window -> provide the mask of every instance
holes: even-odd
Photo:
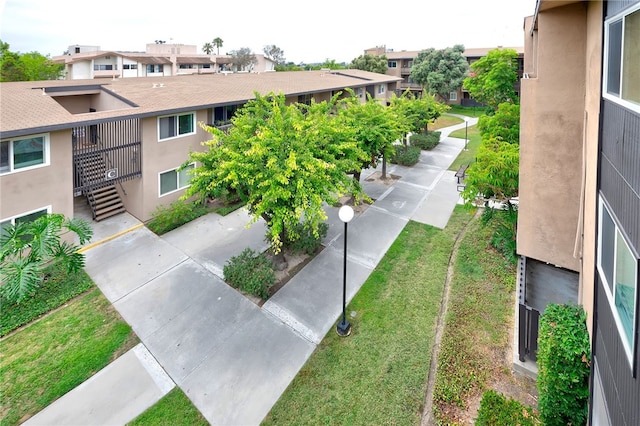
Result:
[[[598,268],[600,276],[605,285],[605,291],[608,297],[624,347],[631,363],[634,341],[636,316],[637,308],[635,304],[638,284],[638,258],[634,255],[604,202],[600,198],[599,236],[598,247]]]
[[[159,174],[159,184],[160,196],[166,195],[189,186],[190,178],[191,178],[190,173],[195,167],[195,162],[189,165],[184,169],[180,171],[176,169],[163,172]]]
[[[126,69],[135,70],[137,69],[137,64],[123,64],[123,69],[128,70]]]
[[[20,215],[16,216],[0,221],[0,230],[1,230],[10,225],[14,225],[18,223],[30,222],[35,220],[40,217],[50,213],[51,207],[49,206]]]
[[[0,142],[0,174],[4,174],[9,173],[23,169],[27,169],[49,164],[49,140],[47,135],[39,135],[25,138],[9,140],[4,140]]]
[[[159,135],[159,140],[162,140],[176,137],[195,133],[194,118],[194,113],[190,113],[186,114],[161,117],[158,119]]]
[[[397,61],[388,61],[388,68],[396,68],[397,66]]]
[[[385,93],[385,86],[384,84],[380,84],[378,87],[378,94],[382,94]]]
[[[110,64],[101,64],[103,65],[98,64],[94,64],[94,71],[104,71],[113,70],[114,66]],[[115,67],[116,70],[118,68],[116,67]]]
[[[605,21],[605,48],[604,57],[605,63],[603,96],[617,102],[629,108],[640,112],[640,70],[637,60],[640,55],[640,44],[636,41],[640,39],[640,4],[628,10]]]
[[[194,64],[180,64],[179,67],[179,69],[193,69],[195,68]]]
[[[354,90],[356,96],[361,98],[363,95],[363,89],[361,88],[356,88],[355,91]]]
[[[457,101],[457,92],[450,92],[449,96],[449,100],[452,101]]]
[[[147,73],[162,73],[162,66],[159,64],[151,64],[147,65]]]

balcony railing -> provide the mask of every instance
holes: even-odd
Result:
[[[411,72],[411,67],[402,67],[401,69],[401,73],[404,74],[410,74]]]
[[[418,90],[422,89],[422,87],[421,85],[416,83],[412,83],[403,82],[399,85],[403,89],[411,89]]]

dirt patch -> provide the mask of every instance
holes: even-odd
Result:
[[[400,176],[387,173],[385,178],[382,178],[382,174],[379,170],[366,177],[365,181],[369,182],[373,182],[383,184],[388,186],[392,186],[400,177]]]

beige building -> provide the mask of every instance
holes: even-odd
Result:
[[[73,45],[68,48],[68,54],[53,57],[51,61],[65,65],[64,74],[66,79],[75,80],[101,78],[110,78],[157,77],[196,74],[205,74],[233,72],[270,72],[275,70],[275,63],[261,54],[255,54],[256,62],[241,68],[234,64],[232,56],[226,55],[210,55],[202,54],[195,45],[152,43],[146,45],[145,52],[102,51],[99,46],[87,46]]]
[[[147,221],[158,206],[168,204],[180,197],[188,183],[185,173],[176,172],[192,150],[202,150],[201,142],[211,139],[209,134],[198,123],[220,126],[226,125],[237,109],[255,97],[254,93],[283,93],[289,102],[309,102],[311,98],[322,101],[347,88],[352,88],[364,103],[367,93],[385,103],[396,90],[399,78],[356,70],[343,70],[338,72],[315,71],[194,75],[138,79],[78,80],[0,83],[0,133],[1,139],[0,186],[0,223],[13,222],[46,212],[61,213],[69,217],[74,216],[74,198],[85,196],[93,208],[96,221],[125,210],[142,221]]]
[[[537,0],[534,16],[524,19],[525,38],[524,75],[521,84],[520,177],[517,250],[521,257],[519,268],[518,350],[520,367],[535,362],[538,317],[549,303],[580,303],[588,314],[587,325],[592,345],[589,425],[640,425],[639,333],[640,325],[638,279],[640,272],[640,47],[640,2],[636,0],[606,1],[563,1]]]

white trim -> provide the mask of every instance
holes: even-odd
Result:
[[[8,156],[9,160],[9,171],[4,172],[0,171],[1,176],[32,170],[50,165],[50,133],[41,133],[39,134],[35,134],[18,137],[2,139],[1,142],[9,142],[9,152]],[[15,169],[13,150],[13,142],[28,139],[43,137],[43,163]]]
[[[157,132],[158,142],[163,142],[196,134],[196,122],[197,116],[195,111],[186,112],[177,114],[173,114],[158,116],[156,121],[157,125]],[[160,133],[160,119],[169,117],[176,117],[176,135],[166,138],[161,138]],[[179,116],[185,116],[190,114],[193,118],[192,123],[192,131],[188,133],[180,134],[178,133],[179,127]]]
[[[174,168],[165,170],[158,173],[158,190],[159,198],[169,195],[189,187],[190,184],[180,187],[178,167]],[[176,186],[178,188],[165,193],[162,193],[161,182],[161,175],[170,172],[176,172]],[[196,167],[196,163],[194,161],[193,163],[189,163],[189,167],[190,166]]]
[[[604,23],[603,65],[602,76],[602,93],[604,98],[621,105],[625,108],[640,113],[640,104],[638,104],[622,98],[622,90],[624,66],[625,34],[626,17],[632,13],[640,11],[640,3],[638,3],[609,18]],[[620,79],[619,96],[614,95],[607,92],[609,56],[609,26],[616,21],[622,21],[621,40],[620,75]]]
[[[15,219],[23,217],[44,210],[46,210],[46,214],[50,214],[52,211],[52,207],[53,206],[49,205],[44,207],[39,208],[29,211],[25,212],[6,218],[0,219],[0,223],[6,222],[10,220],[11,224],[15,224]]]
[[[635,254],[620,231],[619,227],[614,216],[600,194],[599,201],[597,255],[596,264],[599,275],[604,285],[603,286],[620,336],[630,367],[633,368],[634,364],[634,349],[637,343],[636,334],[636,325],[638,313],[638,271],[637,264],[638,260]],[[617,267],[616,268],[618,252],[617,251],[619,237],[621,237],[626,248],[636,261],[635,276],[635,288],[632,324],[632,341],[627,343],[626,333],[615,303],[615,294]],[[602,230],[603,210],[604,208],[613,221],[615,234],[614,239],[613,270],[613,286],[608,281],[601,265]]]

